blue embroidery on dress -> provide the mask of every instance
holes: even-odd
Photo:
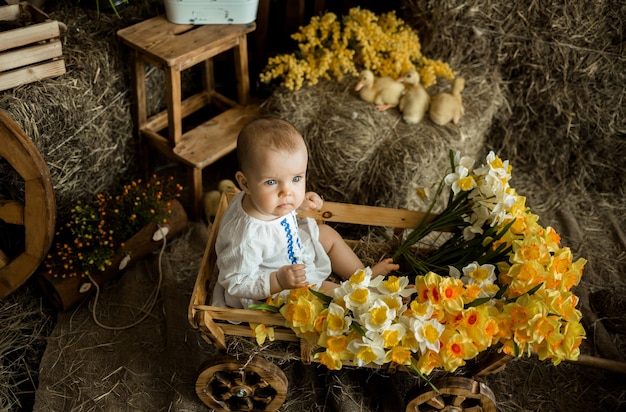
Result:
[[[300,241],[297,235],[293,233],[292,227],[287,220],[285,217],[280,223],[284,230],[287,244],[287,252],[289,260],[292,264],[298,264],[298,256],[296,256],[296,250],[294,249],[300,250],[301,248]],[[294,239],[295,241],[295,249],[294,246]]]

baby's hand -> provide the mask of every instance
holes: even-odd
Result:
[[[276,279],[281,289],[291,289],[308,286],[308,282],[306,280],[306,265],[302,264],[296,264],[283,266],[276,272]]]
[[[301,211],[314,210],[320,210],[323,205],[323,201],[321,197],[317,193],[313,192],[308,192],[305,194],[305,198],[302,205],[297,209]]]

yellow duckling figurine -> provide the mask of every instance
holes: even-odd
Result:
[[[206,222],[210,222],[212,218],[216,215],[219,205],[221,194],[226,192],[230,192],[237,193],[240,191],[232,180],[224,179],[219,182],[218,186],[218,190],[212,190],[204,194],[203,199]]]
[[[462,102],[461,93],[464,89],[465,85],[465,80],[461,77],[456,77],[453,82],[451,92],[440,93],[432,97],[429,114],[431,120],[436,124],[441,125],[445,125],[451,122],[456,125],[457,125],[464,114],[464,108]]]
[[[355,87],[355,91],[358,91],[361,99],[367,102],[376,104],[377,110],[382,111],[398,106],[401,95],[404,91],[405,87],[402,83],[395,80],[390,77],[381,77],[377,78],[370,69],[362,71],[359,79]]]
[[[417,124],[422,121],[430,105],[430,96],[421,83],[419,73],[415,70],[410,70],[401,78],[398,80],[405,83],[406,87],[404,94],[401,96],[398,108],[406,122],[410,124]]]

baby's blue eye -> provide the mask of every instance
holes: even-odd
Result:
[[[298,182],[303,178],[300,176],[296,176],[293,178],[293,182]]]
[[[267,183],[265,184],[269,185],[273,185],[277,184],[276,180],[272,179],[269,180],[265,182]]]

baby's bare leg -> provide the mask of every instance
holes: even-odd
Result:
[[[339,288],[339,284],[329,281],[323,281],[321,287],[320,285],[319,291],[329,296],[333,296],[334,292],[334,291],[338,286]]]
[[[319,224],[319,240],[328,255],[330,259],[333,272],[342,278],[347,279],[359,269],[364,268],[363,264],[353,251],[336,231],[328,225]]]

